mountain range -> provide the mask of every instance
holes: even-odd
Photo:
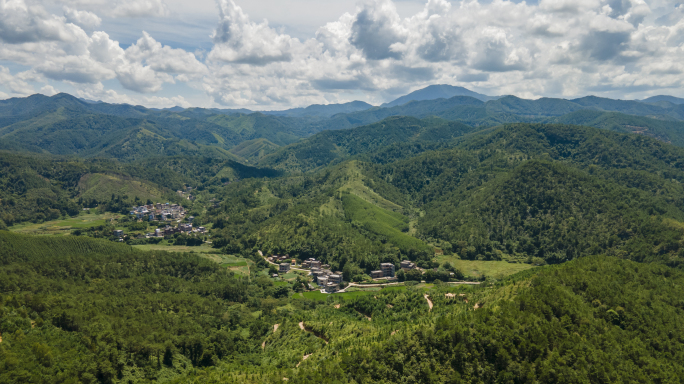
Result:
[[[681,298],[684,258],[684,105],[666,97],[634,102],[594,97],[527,100],[512,96],[490,98],[439,85],[389,105],[372,107],[359,102],[275,112],[189,108],[158,109],[84,101],[66,94],[0,100],[0,382],[177,383],[222,382],[245,383],[442,383],[681,382],[684,378],[684,306]],[[343,278],[345,291],[327,295],[300,267],[285,270],[292,258],[300,265],[313,257]],[[167,221],[130,215],[131,207],[166,203],[183,207],[188,216]],[[371,277],[394,266],[396,282],[383,286]],[[270,255],[285,255],[286,266],[268,260]],[[201,231],[187,232],[189,222]]]
[[[253,164],[277,149],[322,131],[339,130],[371,124],[392,116],[437,117],[482,129],[506,123],[522,122],[578,124],[647,135],[678,145],[684,145],[681,133],[684,126],[684,104],[676,104],[677,98],[652,98],[647,102],[608,99],[591,96],[572,100],[546,98],[531,100],[510,96],[494,98],[474,93],[463,88],[440,85],[427,87],[379,107],[360,102],[328,105],[317,105],[284,111],[254,112],[243,110],[224,110],[197,108],[159,110],[130,105],[86,102],[66,94],[60,94],[50,97],[39,95],[0,101],[0,149],[89,157],[114,158],[127,161],[153,156],[192,154],[237,160]]]

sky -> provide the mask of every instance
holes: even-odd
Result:
[[[590,95],[626,99],[639,99],[660,94],[684,97],[684,0],[550,0],[514,1],[492,0],[249,0],[0,0],[0,99],[65,92],[91,100],[159,107],[209,107],[269,110],[361,100],[377,105],[431,84],[457,85],[489,95],[514,95],[526,98],[553,97],[572,98]]]

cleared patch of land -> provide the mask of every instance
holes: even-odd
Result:
[[[150,251],[159,251],[176,252],[199,253],[205,253],[216,252],[217,250],[211,247],[211,244],[205,243],[199,246],[188,246],[172,245],[164,242],[159,244],[152,244],[134,245],[134,247],[141,250]]]
[[[479,277],[483,275],[497,278],[506,276],[535,267],[533,265],[521,263],[511,263],[504,261],[491,261],[469,260],[462,260],[452,256],[439,255],[434,259],[441,264],[445,262],[449,262],[456,268],[462,271],[467,276]]]
[[[56,220],[39,223],[25,223],[9,227],[10,231],[24,234],[37,235],[65,235],[70,234],[71,230],[76,229],[82,229],[106,224],[107,221],[113,218],[118,218],[120,214],[108,213],[101,214],[95,213],[88,214],[83,213],[78,216],[60,220]]]
[[[164,194],[161,188],[150,182],[120,175],[104,174],[93,173],[84,175],[80,180],[78,185],[81,192],[79,196],[88,199],[94,199],[99,201],[103,201],[109,198],[113,195],[126,196],[133,198],[137,197],[144,201],[150,199],[154,201],[161,199]]]

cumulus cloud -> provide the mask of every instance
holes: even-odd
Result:
[[[213,60],[218,60],[231,63],[240,63],[256,65],[265,65],[270,63],[291,60],[293,47],[298,41],[287,35],[277,33],[274,29],[270,28],[267,19],[260,23],[252,22],[239,6],[232,0],[218,0],[220,21],[212,36],[215,44],[209,56]]]
[[[5,67],[0,84],[2,94],[24,94],[47,86],[46,80],[67,82],[83,93],[105,100],[124,102],[172,103],[174,98],[157,94],[184,82],[216,105],[279,108],[316,103],[345,102],[357,97],[378,104],[392,97],[430,84],[441,83],[475,87],[477,91],[493,94],[515,94],[528,97],[549,96],[574,97],[593,92],[637,98],[664,88],[681,87],[684,80],[684,6],[669,0],[541,0],[535,3],[504,0],[426,0],[423,9],[408,17],[400,16],[392,0],[366,0],[321,27],[308,39],[295,38],[264,20],[253,20],[239,5],[242,0],[217,0],[217,22],[211,36],[212,48],[182,49],[144,31],[135,42],[125,49],[105,31],[96,30],[102,24],[100,18],[166,16],[173,15],[162,0],[66,0],[62,15],[54,15],[28,0],[0,0],[0,60],[21,66],[23,72],[13,73]],[[108,88],[116,81],[125,89],[116,93]]]
[[[158,73],[148,66],[144,66],[137,63],[131,63],[123,66],[117,70],[117,78],[125,88],[141,93],[148,93],[160,91],[164,82],[173,82],[173,79],[168,75]]]
[[[83,28],[89,29],[93,29],[97,27],[101,24],[102,19],[92,12],[86,11],[81,11],[67,7],[64,7],[64,15],[67,21],[71,23],[75,24]]]
[[[77,39],[81,32],[80,28],[72,24],[65,23],[60,17],[47,13],[42,7],[36,6],[29,6],[24,1],[18,0],[0,0],[0,40],[6,43],[15,44],[28,43],[46,41],[67,41]]]
[[[389,0],[367,1],[361,10],[357,14],[352,25],[350,41],[354,46],[362,51],[367,58],[374,60],[380,60],[390,58],[399,59],[403,55],[398,49],[399,44],[406,40],[406,31],[402,27],[395,5]]]
[[[168,46],[164,46],[149,35],[147,32],[143,31],[143,36],[134,44],[125,50],[126,58],[133,62],[146,62],[152,70],[159,72],[183,74],[198,74],[206,72],[206,66],[198,61],[194,54],[185,51],[181,49],[174,49]]]
[[[33,93],[33,87],[25,81],[20,78],[22,76],[12,76],[9,69],[3,66],[0,66],[0,85],[4,86],[12,93],[18,96],[24,96],[29,95]]]
[[[96,83],[102,80],[114,77],[115,73],[110,69],[106,67],[86,56],[67,56],[63,57],[57,57],[46,61],[36,66],[35,69],[47,77],[54,80],[74,82],[77,83]]]

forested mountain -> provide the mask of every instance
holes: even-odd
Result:
[[[277,149],[324,131],[345,129],[371,124],[393,116],[436,117],[480,128],[485,128],[507,123],[524,122],[579,124],[626,132],[642,133],[676,145],[682,145],[681,135],[684,105],[663,99],[647,102],[605,99],[591,96],[572,100],[546,98],[527,100],[512,96],[489,98],[458,87],[432,86],[377,108],[362,102],[327,105],[313,105],[306,108],[259,113],[246,110],[225,110],[194,108],[161,110],[123,104],[89,103],[66,94],[52,96],[34,95],[27,98],[15,98],[0,101],[0,149],[85,157],[102,157],[133,161],[152,156],[170,156],[183,155],[213,157],[254,163]]]
[[[402,231],[425,244],[458,254],[461,258],[494,260],[525,259],[555,263],[590,254],[606,253],[679,263],[683,255],[679,252],[684,218],[684,150],[644,136],[622,134],[580,126],[515,124],[454,139],[469,130],[436,120],[423,121],[407,118],[395,118],[376,125],[345,131],[326,132],[265,158],[271,165],[292,171],[321,170],[312,174],[237,185],[227,189],[222,197],[226,204],[214,215],[221,217],[226,213],[234,219],[223,224],[221,234],[235,251],[257,246],[270,251],[322,258],[343,268],[350,261],[367,272],[377,267],[382,260],[395,261],[402,257],[427,258],[422,245],[406,246],[408,240],[385,227],[392,212],[400,214],[399,220],[411,224]],[[333,167],[321,168],[321,164],[338,162],[353,155],[358,159]],[[376,245],[366,244],[358,248],[333,244],[363,244],[354,238],[377,241]],[[367,259],[362,250],[372,248],[379,258]],[[354,215],[357,209],[366,209],[363,221]],[[378,133],[370,140],[366,135],[370,132]],[[389,127],[394,137],[385,131]]]
[[[420,150],[423,144],[427,146],[446,142],[475,130],[475,128],[460,123],[450,122],[436,118],[428,118],[421,120],[410,117],[390,117],[378,123],[346,130],[335,130],[322,132],[302,141],[280,149],[273,154],[267,156],[260,160],[259,165],[272,168],[286,170],[292,172],[301,172],[335,164],[340,161],[355,155],[379,151],[384,147],[400,145],[407,145],[417,146]]]
[[[681,381],[683,352],[680,290],[684,277],[681,271],[656,263],[637,263],[613,257],[590,256],[558,266],[528,271],[483,287],[408,286],[351,296],[332,295],[322,301],[302,297],[290,284],[276,286],[268,277],[253,274],[250,281],[196,255],[137,251],[126,245],[80,237],[29,237],[0,232],[0,382],[57,383],[68,381],[111,383],[151,382],[202,383],[212,382],[281,383],[285,377],[292,383],[330,382],[335,383],[396,382],[409,378],[416,383],[540,382],[545,383],[598,382],[660,383]]]
[[[119,209],[127,210],[136,201],[146,202],[150,197],[171,201],[179,200],[174,191],[187,185],[205,188],[216,188],[228,182],[248,178],[273,177],[280,175],[278,171],[256,168],[233,161],[207,157],[174,156],[170,157],[150,157],[133,163],[122,163],[112,160],[88,160],[49,156],[32,156],[0,151],[0,227],[28,221],[39,222],[65,216],[76,216],[82,208],[88,208],[110,202],[113,195],[122,200]]]
[[[662,102],[674,104],[684,104],[684,99],[672,96],[664,95],[660,95],[656,96],[653,96],[646,99],[640,101],[647,103],[651,103],[656,104]]]
[[[294,117],[315,116],[328,118],[334,115],[342,113],[350,113],[368,109],[374,106],[362,101],[353,101],[348,103],[338,104],[332,104],[326,105],[316,104],[303,108],[295,108],[282,111],[269,111],[263,112],[267,114]]]
[[[382,104],[382,107],[388,107],[400,106],[412,101],[419,101],[439,99],[448,99],[457,96],[465,96],[474,98],[482,101],[486,101],[495,99],[497,98],[471,91],[465,88],[443,84],[439,85],[431,85],[422,89],[414,91],[406,95],[400,97],[388,103]]]
[[[5,383],[232,383],[395,383],[472,383],[681,382],[684,378],[681,287],[684,282],[684,131],[680,105],[667,100],[640,102],[595,98],[526,100],[511,96],[485,101],[468,96],[409,101],[399,106],[377,107],[356,103],[265,113],[192,108],[156,110],[137,106],[90,103],[62,94],[0,101],[0,293],[0,382]],[[281,272],[264,257],[283,254],[299,263],[314,256],[353,285],[326,296],[304,270]],[[184,205],[188,215],[167,220],[129,215],[132,206],[162,202]],[[398,281],[389,287],[367,284],[383,262],[395,265]],[[413,261],[418,268],[399,270],[402,260]],[[177,233],[191,222],[202,231]]]

